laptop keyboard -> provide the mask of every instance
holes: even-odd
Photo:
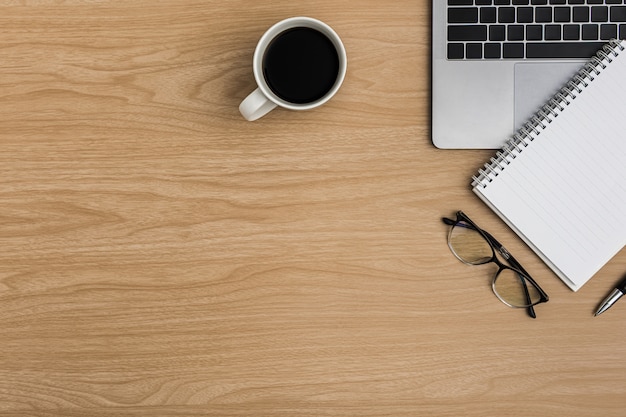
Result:
[[[564,58],[589,58],[612,38],[626,39],[626,0],[447,0],[447,58],[453,60]]]

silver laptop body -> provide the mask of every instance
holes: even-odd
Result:
[[[508,28],[504,34],[504,41],[492,42],[489,37],[497,29],[502,30],[503,22],[512,18],[496,15],[495,22],[482,24],[481,19],[493,21],[493,10],[479,10],[483,8],[497,9],[502,0],[432,0],[432,141],[437,148],[499,148],[560,88],[575,74],[595,51],[609,40],[583,41],[582,36],[576,42],[570,32],[575,24],[585,24],[585,38],[594,24],[605,38],[622,28],[626,34],[626,25],[611,21],[612,16],[621,21],[626,6],[618,6],[617,12],[611,12],[603,23],[599,12],[590,13],[592,8],[607,6],[594,4],[570,5],[550,5],[554,0],[545,0],[546,5],[541,5],[542,0],[528,0],[528,5],[512,6],[525,1],[512,0],[506,12],[513,10],[513,23],[518,33],[556,37],[560,26],[562,42],[566,51],[561,58],[545,58],[542,41],[553,47],[557,42],[550,40],[516,40],[512,48],[503,45],[508,42]],[[474,37],[468,41],[459,39],[470,29],[470,38],[477,33],[465,22],[473,19],[471,8],[478,8],[478,24],[484,26],[479,32],[487,34],[485,42]],[[567,12],[566,7],[578,9],[569,11],[571,22],[536,22],[535,19],[544,20],[549,7],[559,7],[559,21]],[[586,6],[589,10],[589,23],[573,22],[580,21]],[[526,57],[508,57],[511,52],[523,50]],[[448,54],[466,54],[461,60],[457,55],[451,60]],[[492,43],[481,52],[479,46],[481,44]],[[498,48],[500,44],[500,58],[494,58]],[[494,54],[490,59],[485,58],[487,53]],[[524,23],[515,21],[519,17]],[[526,15],[519,10],[522,6]]]

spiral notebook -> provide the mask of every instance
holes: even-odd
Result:
[[[577,291],[605,264],[626,245],[626,43],[615,40],[599,51],[544,107],[539,110],[473,178],[473,191],[513,229],[572,290]]]

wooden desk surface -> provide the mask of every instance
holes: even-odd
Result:
[[[626,302],[595,319],[592,311],[626,269],[626,251],[621,252],[576,294],[567,289],[511,231],[470,192],[469,179],[493,151],[442,151],[431,146],[429,128],[430,2],[354,0],[285,1],[99,0],[4,0],[0,10],[0,416],[334,416],[623,416],[626,408]],[[250,59],[259,36],[274,22],[293,15],[310,15],[331,24],[344,40],[349,56],[348,75],[340,92],[328,105],[310,112],[275,111],[258,122],[248,123],[238,114],[237,104],[254,88]],[[538,307],[536,321],[498,302],[489,288],[490,268],[466,267],[449,254],[441,215],[452,215],[461,208],[507,245],[552,297],[549,303]]]

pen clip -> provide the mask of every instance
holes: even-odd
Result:
[[[618,284],[617,283],[616,289],[620,290],[622,293],[626,293],[626,274]]]

